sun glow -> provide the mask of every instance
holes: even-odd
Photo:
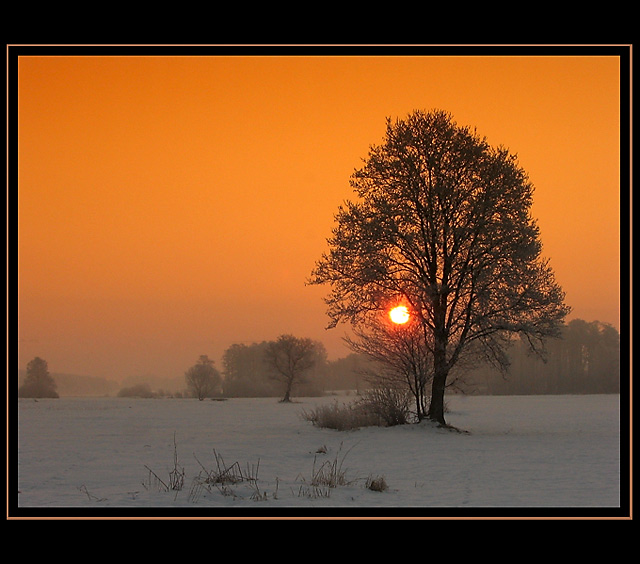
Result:
[[[397,324],[402,324],[406,323],[409,319],[409,314],[408,310],[406,306],[398,306],[389,311],[389,316],[392,321]]]

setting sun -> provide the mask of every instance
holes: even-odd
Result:
[[[402,324],[406,323],[409,319],[409,314],[408,310],[406,306],[398,306],[389,311],[389,316],[394,323],[398,324]]]

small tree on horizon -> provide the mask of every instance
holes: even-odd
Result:
[[[209,359],[207,355],[201,355],[197,363],[186,371],[185,376],[187,387],[190,392],[201,401],[206,397],[210,397],[216,394],[220,390],[221,382],[221,377],[218,371],[214,366],[214,361]]]
[[[60,398],[56,390],[57,386],[55,381],[48,371],[48,366],[47,362],[39,357],[36,357],[27,364],[27,372],[25,380],[22,386],[18,390],[18,397],[27,398]]]
[[[518,334],[536,352],[543,353],[546,338],[559,336],[562,322],[570,310],[564,303],[564,293],[557,283],[547,259],[543,258],[539,230],[530,213],[534,189],[515,157],[502,147],[494,148],[469,128],[458,126],[447,112],[413,112],[405,120],[388,121],[383,144],[372,147],[362,169],[354,172],[350,180],[358,199],[339,208],[328,250],[313,269],[310,284],[329,284],[332,290],[326,300],[331,328],[344,321],[356,327],[362,326],[372,313],[385,311],[391,302],[403,300],[420,322],[432,360],[432,388],[428,417],[444,426],[444,395],[450,373],[466,355],[486,360],[505,370],[509,364],[505,352],[512,337]]]
[[[292,335],[282,335],[274,342],[270,342],[265,351],[265,359],[273,371],[273,377],[284,384],[284,396],[281,402],[290,402],[292,388],[294,384],[302,382],[303,374],[315,365],[317,357],[317,345],[313,340],[306,338],[297,338]]]

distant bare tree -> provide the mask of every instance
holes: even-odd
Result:
[[[48,370],[48,365],[46,361],[38,357],[36,357],[27,364],[27,373],[23,385],[18,389],[18,397],[37,398],[58,398],[59,396],[56,390],[56,383]]]
[[[307,338],[297,338],[291,335],[282,335],[274,342],[269,343],[265,352],[265,357],[269,365],[273,370],[273,377],[284,384],[285,392],[282,402],[289,402],[293,385],[302,381],[303,374],[315,365],[318,356],[317,343]]]
[[[189,368],[185,374],[187,388],[200,400],[213,395],[219,390],[221,383],[221,377],[217,369],[213,366],[214,361],[209,359],[207,355],[201,355],[196,365]]]

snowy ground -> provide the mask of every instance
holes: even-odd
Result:
[[[562,507],[567,514],[621,507],[621,474],[620,399],[619,395],[577,396],[449,397],[448,423],[469,432],[458,433],[423,424],[342,432],[315,427],[300,415],[326,402],[347,402],[349,397],[301,398],[287,405],[274,399],[230,399],[226,401],[183,399],[67,398],[52,400],[19,400],[17,453],[11,453],[10,468],[18,470],[13,483],[18,492],[9,502],[17,516],[97,515],[102,516],[245,516],[300,515],[309,516],[434,516],[479,515],[508,515],[517,508],[521,514],[552,515]],[[334,488],[312,486],[313,477],[321,467],[329,474],[333,463],[344,483]],[[243,480],[235,483],[205,483],[205,470],[212,477],[225,468]],[[162,483],[170,485],[170,471],[184,469],[183,488],[165,492]],[[389,489],[379,492],[367,488],[367,479],[383,478]]]

